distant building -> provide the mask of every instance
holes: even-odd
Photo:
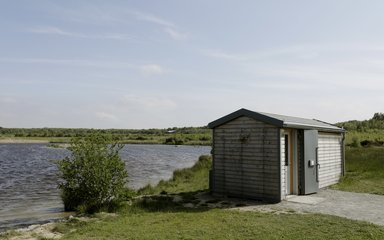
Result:
[[[217,195],[266,200],[273,202],[278,202],[285,199],[287,195],[302,195],[315,193],[321,188],[337,183],[344,172],[344,129],[318,120],[293,117],[274,114],[256,112],[245,109],[241,109],[208,124],[213,131],[213,165],[210,174],[210,189],[213,194]]]

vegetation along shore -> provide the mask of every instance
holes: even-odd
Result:
[[[247,212],[236,210],[240,207],[248,205],[246,201],[231,199],[218,199],[211,197],[208,193],[208,176],[211,165],[211,156],[201,156],[193,167],[175,171],[173,176],[170,180],[162,181],[156,186],[147,186],[137,191],[126,191],[125,200],[121,206],[110,213],[81,214],[59,222],[33,226],[25,229],[9,231],[1,236],[2,239],[51,239],[55,238],[68,239],[235,239],[334,239],[335,235],[339,239],[384,239],[384,227],[334,216],[319,214],[304,214],[291,211],[263,211]],[[365,174],[365,180],[366,188],[350,188],[358,183],[345,178],[336,188],[348,191],[359,191],[380,194],[384,194],[384,190],[377,188],[377,181],[384,181],[384,175],[375,176],[374,171],[384,171],[384,165],[381,157],[384,153],[384,148],[364,148],[365,152],[355,148],[348,148],[346,157],[347,165],[347,173],[353,173],[362,161],[373,161],[372,165],[362,170],[373,174]]]
[[[143,129],[139,130],[131,129],[81,129],[59,128],[0,128],[0,143],[69,143],[72,138],[80,138],[91,134],[94,132],[100,132],[103,134],[108,134],[116,138],[118,138],[120,143],[129,144],[160,144],[183,145],[211,145],[211,131],[206,127],[191,127],[159,129]]]
[[[0,143],[69,143],[72,138],[77,137],[84,137],[96,131],[114,136],[119,138],[121,143],[130,144],[162,144],[185,145],[211,145],[212,138],[210,129],[206,126],[202,127],[187,127],[177,128],[177,127],[162,129],[92,129],[78,128],[74,129],[70,128],[8,128],[0,127]],[[334,124],[347,130],[345,142],[347,146],[358,147],[363,146],[384,146],[384,113],[375,113],[371,119],[361,121],[352,120]]]

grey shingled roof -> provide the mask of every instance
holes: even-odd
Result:
[[[267,113],[260,112],[256,112],[245,109],[241,109],[237,111],[225,116],[210,123],[208,125],[211,129],[242,116],[246,116],[275,126],[283,128],[283,127],[299,129],[314,129],[333,132],[344,132],[344,129],[338,127],[329,123],[314,119],[309,119],[282,115]]]

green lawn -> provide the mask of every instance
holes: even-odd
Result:
[[[117,217],[112,217],[86,224],[74,232],[68,234],[62,239],[384,239],[384,228],[370,224],[331,216],[315,214],[280,214],[253,212],[245,212],[217,209],[199,209],[193,210],[179,209],[179,211],[154,211],[136,210],[137,211],[127,210]]]
[[[211,162],[210,157],[201,157],[196,165],[190,169],[176,171],[172,180],[164,181],[154,187],[148,186],[138,191],[142,194],[151,194],[164,193],[155,197],[134,201],[131,205],[127,205],[120,210],[116,216],[100,215],[90,222],[70,222],[57,224],[56,230],[65,233],[63,239],[384,239],[384,227],[377,226],[369,223],[332,216],[319,214],[303,214],[274,212],[270,213],[254,212],[242,212],[237,210],[219,209],[210,209],[202,205],[195,208],[189,208],[183,207],[183,203],[193,202],[196,191],[206,190],[208,186],[208,172]],[[173,202],[171,197],[165,193],[181,193],[183,200],[177,203]],[[348,159],[350,159],[350,154],[354,152],[348,152]],[[373,150],[369,153],[377,151]]]
[[[346,176],[342,179],[340,183],[333,186],[332,188],[341,190],[345,191],[358,192],[379,194],[384,195],[384,148],[375,148],[346,148]]]

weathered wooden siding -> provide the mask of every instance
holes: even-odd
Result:
[[[211,179],[212,181],[211,185],[213,193],[223,195],[259,199],[263,199],[273,201],[280,201],[281,197],[280,178],[281,165],[279,160],[280,150],[279,129],[273,126],[252,119],[248,117],[240,117],[213,129],[213,155],[214,161]]]
[[[341,176],[342,172],[342,138],[341,134],[335,134],[329,133],[319,132],[318,139],[318,161],[320,165],[319,174],[319,187],[322,188],[334,184],[338,182]]]

